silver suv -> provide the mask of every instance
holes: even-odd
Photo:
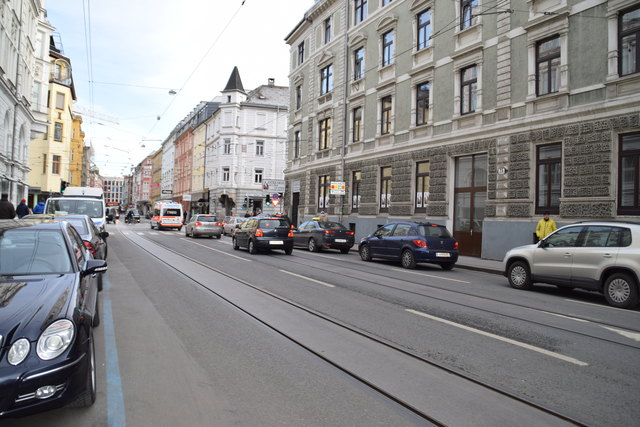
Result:
[[[613,306],[623,308],[634,308],[638,303],[640,268],[640,224],[630,222],[591,221],[573,224],[560,228],[536,244],[517,247],[507,252],[504,259],[504,273],[513,289],[530,289],[534,282],[546,283],[569,288],[580,288],[603,293],[608,303]]]

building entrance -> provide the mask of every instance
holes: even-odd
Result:
[[[487,153],[468,156],[459,157],[455,159],[454,219],[454,237],[458,240],[460,248],[460,255],[481,257],[483,223],[487,196]]]

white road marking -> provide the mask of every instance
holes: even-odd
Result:
[[[598,304],[582,301],[570,299],[565,299],[565,301],[567,301],[597,307],[608,309],[617,310],[623,311],[627,313],[631,312],[627,309]]]
[[[606,329],[619,334],[623,336],[631,339],[636,341],[640,341],[640,333],[635,333],[620,329],[599,325]]]
[[[137,232],[138,235],[143,235],[146,233],[142,232]]]
[[[210,247],[193,241],[186,238],[182,238],[180,239],[194,244],[222,254],[239,259],[245,261],[251,262],[251,260],[246,258],[235,255],[216,249]]]
[[[280,271],[287,274],[309,281],[328,287],[333,288],[336,286],[314,279],[310,278],[291,272],[284,270],[278,270]]]
[[[445,280],[462,283],[466,283],[469,284],[472,282],[456,279],[455,279],[439,276],[421,273],[404,269],[397,269],[395,268],[391,270],[394,270],[400,272],[417,275]]]
[[[555,316],[572,320],[579,322],[587,323],[591,323],[590,321],[582,319],[580,319],[569,316],[559,314],[545,311],[541,310],[541,312],[547,314]]]
[[[497,335],[456,323],[421,312],[410,309],[406,309],[407,312],[433,320],[452,326],[505,342],[514,345],[540,353],[552,357],[571,363],[581,366],[588,366],[588,363],[579,360],[568,356],[557,353],[538,347],[534,346]]]

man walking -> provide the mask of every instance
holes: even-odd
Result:
[[[13,219],[16,215],[16,211],[12,203],[8,199],[8,193],[3,193],[0,197],[0,219]]]
[[[549,212],[544,212],[543,217],[538,223],[536,229],[536,235],[539,241],[545,237],[550,234],[557,229],[556,223],[549,217]]]
[[[16,208],[16,213],[19,219],[31,213],[29,208],[26,204],[26,199],[22,199],[20,203]]]

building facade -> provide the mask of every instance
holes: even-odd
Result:
[[[117,203],[121,206],[125,206],[125,179],[122,177],[103,177],[103,188],[105,203]]]
[[[28,178],[30,167],[28,150],[30,140],[46,132],[47,128],[47,89],[49,81],[49,39],[53,29],[47,21],[43,2],[38,0],[19,2],[0,2],[0,192],[9,194],[9,200],[15,204],[29,195]],[[30,206],[34,206],[34,200],[30,196],[29,201]]]
[[[84,156],[85,142],[84,140],[85,134],[82,130],[81,126],[83,121],[81,116],[72,113],[72,128],[70,166],[70,178],[69,185],[74,186],[82,186],[83,169],[85,168]]]
[[[152,206],[157,201],[161,199],[162,166],[162,162],[163,152],[162,147],[151,154],[152,164],[152,178],[150,186],[150,205]]]
[[[637,220],[640,216],[640,66],[637,60],[640,34],[640,6],[634,1],[509,0],[500,2],[426,0],[319,0],[285,39],[291,47],[289,144],[286,174],[289,214],[304,218],[323,210],[353,227],[360,238],[388,222],[408,219],[446,224],[460,243],[460,254],[499,260],[510,247],[530,243],[537,220],[548,210],[560,225],[586,219]],[[332,194],[331,182],[345,183],[345,195]]]

